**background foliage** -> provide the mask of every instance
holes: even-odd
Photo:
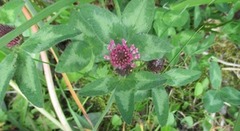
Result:
[[[91,0],[80,0],[32,1],[13,0],[4,2],[0,9],[0,23],[16,27],[16,29],[0,38],[0,72],[1,76],[0,83],[0,130],[53,130],[61,127],[52,120],[39,113],[39,107],[47,111],[54,119],[58,114],[54,112],[48,90],[46,90],[47,82],[44,77],[42,66],[44,62],[40,60],[39,53],[51,49],[48,53],[56,92],[64,113],[72,130],[96,129],[103,130],[160,130],[164,131],[181,130],[238,130],[240,123],[239,110],[240,100],[239,61],[240,55],[239,51],[240,45],[239,37],[240,2],[236,0],[222,0],[216,1],[204,0],[194,1],[190,0],[180,1],[172,0],[168,1],[164,0],[101,0],[97,1]],[[137,67],[130,71],[128,76],[120,76],[110,63],[104,60],[103,56],[108,53],[107,47],[111,39],[120,44],[122,39],[127,40],[127,44],[133,44],[138,48],[142,58],[136,62]],[[83,103],[89,119],[84,118],[84,113],[72,99],[64,79],[59,73],[66,73],[78,96]],[[6,44],[20,34],[25,39],[22,44],[12,48],[6,48]],[[25,3],[34,17],[30,20],[26,20],[21,10]],[[30,27],[35,24],[41,27],[37,33],[31,33]],[[9,81],[11,86],[13,81],[17,84],[20,90],[14,90],[8,87]],[[159,70],[155,71],[148,67],[161,66]],[[154,66],[153,61],[166,61]],[[58,62],[55,57],[59,58]]]

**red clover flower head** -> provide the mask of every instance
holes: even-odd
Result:
[[[0,24],[0,38],[8,33],[14,29],[15,28],[7,25]],[[18,36],[16,37],[7,44],[7,47],[10,48],[16,45],[21,43],[22,41],[22,37],[20,36]]]
[[[109,55],[105,55],[104,57],[106,60],[110,60],[111,63],[114,68],[117,69],[124,70],[130,67],[133,68],[135,67],[135,63],[134,65],[133,61],[138,59],[140,58],[140,54],[138,52],[138,48],[137,48],[133,45],[132,44],[129,48],[128,45],[127,47],[126,40],[122,39],[122,45],[120,44],[115,44],[114,40],[111,40],[109,44],[107,49],[110,51]]]

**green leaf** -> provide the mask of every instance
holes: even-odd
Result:
[[[23,51],[18,53],[19,56],[17,60],[17,67],[15,75],[16,82],[18,85],[21,91],[30,102],[35,105],[39,107],[42,107],[43,105],[43,96],[42,92],[41,85],[38,75],[38,71],[37,70],[34,62],[30,56],[30,55]]]
[[[134,94],[134,99],[136,102],[143,101],[149,98],[150,96],[151,98],[151,90],[137,90]]]
[[[182,69],[172,69],[168,71],[165,74],[168,81],[167,82],[168,85],[173,86],[183,86],[188,84],[196,80],[200,77],[201,73],[202,72],[194,70]]]
[[[113,115],[112,119],[111,117],[111,122],[114,127],[118,127],[118,126],[122,125],[122,121],[120,117],[119,116],[115,114],[116,115]]]
[[[206,119],[202,121],[202,125],[203,131],[210,131],[212,129],[212,125],[209,121],[209,119],[205,118]]]
[[[175,10],[179,10],[191,7],[196,6],[207,4],[220,3],[222,3],[229,2],[227,3],[239,1],[237,0],[214,0],[216,1],[208,0],[204,0],[196,1],[190,0],[186,0],[184,1],[180,1],[182,2],[175,3],[171,5],[170,4],[170,9]]]
[[[162,16],[155,16],[158,18],[154,21],[153,26],[153,27],[158,37],[159,36],[160,38],[164,38],[167,39],[169,35],[170,36],[175,35],[176,33],[175,29],[173,28],[175,27],[171,27],[164,23],[162,19]]]
[[[204,89],[205,90],[209,88],[209,79],[207,77],[202,81],[202,85]]]
[[[113,31],[115,28],[119,29],[123,29],[120,19],[115,15],[109,11],[105,9],[93,5],[85,4],[81,6],[80,7],[80,11],[76,12],[72,15],[72,22],[76,27],[76,28],[80,30],[86,35],[90,37],[96,37],[103,42],[107,44],[109,43],[111,39],[114,39],[110,36],[117,32],[113,32]]]
[[[16,63],[17,58],[17,54],[16,54],[10,53],[12,54],[7,55],[4,60],[1,61],[0,66],[0,72],[1,76],[0,83],[0,106],[2,102],[6,92],[9,82],[13,76],[16,69],[15,65]]]
[[[164,38],[166,39],[170,36],[176,35],[176,31],[174,27],[170,26],[163,21],[163,17],[167,10],[161,8],[157,8],[159,9],[157,10],[155,16],[155,20],[153,24],[153,27],[158,37],[159,36],[160,38]]]
[[[194,8],[194,28],[196,29],[200,24],[202,20],[202,18],[200,8],[201,7],[197,6],[195,7]]]
[[[79,91],[79,95],[86,96],[93,96],[104,95],[111,92],[111,91],[116,87],[112,84],[114,80],[112,79],[114,78],[105,77],[107,78],[104,78],[98,79],[90,83],[85,86]]]
[[[84,41],[90,45],[92,49],[92,51],[95,56],[96,60],[95,60],[96,62],[103,61],[104,59],[104,57],[102,57],[108,53],[107,47],[106,49],[107,45],[104,44],[107,44],[103,42],[99,39],[95,37],[90,37],[84,36],[83,41]]]
[[[186,124],[188,128],[192,128],[194,123],[193,122],[193,118],[190,116],[186,116],[188,117],[184,117],[181,121],[181,123],[186,123]]]
[[[239,111],[237,119],[235,123],[234,124],[234,131],[239,131],[240,129],[240,111]]]
[[[134,44],[137,49],[138,47],[141,57],[140,59],[145,61],[149,61],[149,60],[162,58],[166,53],[171,51],[171,45],[165,40],[163,40],[156,36],[145,34],[141,34],[139,35],[135,35],[131,38],[128,41],[129,44]]]
[[[65,50],[64,52],[59,59],[59,63],[57,64],[56,69],[57,72],[71,72],[78,71],[82,69],[87,66],[90,62],[94,60],[94,56],[92,51],[92,47],[87,43],[81,40],[76,40],[78,39],[74,40],[70,44]]]
[[[150,90],[148,89],[159,87],[164,85],[167,80],[166,79],[163,75],[151,73],[152,72],[142,71],[144,72],[140,72],[133,74],[134,79],[133,77],[133,79],[137,82],[136,87],[137,89],[142,90]]]
[[[185,31],[181,31],[183,32],[176,34],[178,35],[173,36],[172,43],[175,47],[181,47],[185,45],[187,42],[188,44],[184,47],[183,51],[190,56],[193,54],[194,54],[198,47],[199,43],[204,36],[204,34],[202,33],[198,33],[195,35],[193,35],[195,32],[191,30],[187,30]]]
[[[76,29],[76,28],[69,25],[57,25],[51,26],[53,25],[49,25],[42,28],[36,33],[26,40],[21,47],[25,50],[32,53],[38,53],[42,51],[46,50],[62,41],[69,39],[75,36],[80,34],[80,31]]]
[[[135,82],[130,79],[124,78],[120,80],[116,84],[116,89],[114,93],[114,97],[115,97],[116,104],[121,114],[123,119],[126,123],[130,124],[132,119],[134,108],[134,90],[133,90],[135,86]]]
[[[6,57],[6,53],[4,53],[4,52],[0,50],[0,62]]]
[[[51,5],[44,9],[32,18],[18,27],[14,30],[5,35],[1,38],[0,39],[0,48],[1,48],[8,43],[14,38],[21,34],[23,32],[27,29],[28,29],[33,25],[37,23],[38,21],[42,21],[41,20],[54,12],[58,11],[62,8],[73,3],[78,0],[67,0],[69,1],[63,0],[61,0]]]
[[[22,12],[18,10],[21,10],[24,5],[24,2],[21,0],[12,0],[8,2],[1,7],[0,14],[1,14],[0,17],[0,23],[5,24],[12,23],[16,22],[17,18],[18,20],[19,14]]]
[[[123,22],[127,27],[132,28],[135,32],[136,33],[147,33],[150,29],[151,28],[154,16],[155,9],[154,4],[154,0],[131,0],[126,7],[123,12],[122,18]]]
[[[197,82],[195,86],[194,95],[195,97],[200,96],[203,92],[204,88],[202,84],[203,83]]]
[[[228,103],[235,105],[240,105],[240,91],[232,87],[225,87],[220,89],[220,93],[222,100]]]
[[[211,86],[215,89],[219,89],[221,87],[222,79],[222,75],[220,67],[217,62],[213,61],[210,63],[210,66],[209,71]]]
[[[155,107],[155,111],[157,115],[158,120],[161,126],[167,125],[166,124],[168,119],[169,109],[169,102],[168,95],[164,88],[162,87],[158,88],[153,88],[152,91],[153,102]]]
[[[219,91],[215,90],[210,90],[206,92],[203,97],[203,104],[205,109],[210,113],[212,113],[220,111],[221,107],[222,109],[223,103],[223,102],[220,95]]]
[[[4,123],[7,119],[8,116],[7,115],[1,108],[0,111],[0,123]]]
[[[238,36],[240,35],[240,23],[238,21],[234,21],[232,22],[231,22],[223,26],[222,33],[223,31],[226,36],[227,34],[228,39],[229,39],[235,43],[239,45],[240,45],[240,41]]]
[[[83,4],[88,3],[95,1],[96,0],[79,0],[79,3]]]
[[[169,11],[164,14],[162,19],[165,24],[171,27],[172,26],[177,27],[181,27],[185,25],[189,19],[189,13],[185,10],[180,12],[175,10],[171,10]]]
[[[200,54],[207,50],[209,48],[214,44],[215,39],[215,35],[213,34],[210,35],[201,42],[198,47],[194,54]]]
[[[165,127],[161,127],[161,131],[178,131],[178,130],[170,126],[163,126]]]

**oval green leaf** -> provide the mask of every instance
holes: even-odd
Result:
[[[71,18],[72,19],[72,23],[76,26],[76,28],[80,30],[86,35],[90,37],[98,37],[98,39],[107,44],[109,43],[112,38],[111,35],[115,33],[115,32],[112,31],[116,28],[119,29],[119,27],[123,27],[122,26],[120,19],[115,15],[109,11],[105,9],[93,5],[85,4],[81,6],[80,7],[80,11],[74,13]]]
[[[209,71],[211,86],[215,89],[219,89],[221,87],[222,79],[222,75],[220,67],[217,62],[213,61],[210,63],[210,66]]]
[[[236,105],[240,105],[240,91],[232,87],[225,87],[220,89],[220,93],[221,97],[223,100],[224,101],[231,104]]]
[[[111,92],[113,90],[115,86],[110,83],[113,83],[114,80],[111,78],[100,78],[102,79],[98,79],[90,83],[85,86],[79,91],[79,95],[86,96],[95,96],[104,95]]]
[[[168,41],[160,39],[159,37],[151,35],[145,34],[141,34],[139,35],[135,35],[131,38],[128,41],[129,44],[134,44],[137,49],[138,47],[141,57],[140,59],[145,61],[149,61],[150,60],[162,58],[166,53],[171,51],[171,46],[168,42]]]
[[[223,102],[221,98],[220,93],[216,90],[210,90],[206,92],[203,97],[203,104],[205,109],[210,113],[212,113],[220,111],[221,107],[222,109],[223,103]]]
[[[167,79],[167,84],[171,86],[183,86],[188,84],[196,80],[200,77],[201,73],[202,72],[194,70],[182,69],[172,69],[168,71],[165,74],[165,75]]]
[[[68,25],[53,25],[55,26],[50,25],[42,28],[36,33],[26,40],[21,47],[25,50],[32,53],[38,53],[42,51],[46,50],[62,41],[69,39],[75,36],[80,34],[80,31],[75,28],[75,27]]]
[[[195,86],[194,93],[195,98],[196,97],[201,95],[203,92],[204,88],[202,84],[203,83],[197,82]]]
[[[134,92],[135,82],[130,79],[124,78],[115,83],[116,87],[116,89],[114,93],[114,97],[115,97],[116,104],[121,114],[124,121],[129,124],[131,123],[134,109]]]
[[[123,12],[122,18],[123,22],[127,27],[132,28],[135,32],[136,33],[147,33],[150,29],[153,21],[155,9],[154,4],[154,0],[131,0],[126,7]]]
[[[92,51],[92,47],[87,43],[83,41],[79,40],[75,40],[70,43],[70,44],[65,50],[64,52],[59,59],[59,62],[56,67],[56,71],[59,72],[71,72],[78,71],[82,69],[87,66],[90,62],[94,60],[94,56]]]
[[[114,92],[116,103],[116,104],[121,114],[124,121],[129,124],[131,123],[133,114],[134,106],[134,95],[133,90],[116,90],[115,94]]]
[[[136,82],[136,88],[139,90],[148,90],[152,88],[156,88],[164,85],[167,80],[166,79],[163,75],[151,73],[152,72],[142,71],[144,72],[139,72],[134,74],[133,78]]]
[[[7,84],[8,86],[9,82],[13,76],[16,69],[15,65],[16,63],[17,58],[17,54],[14,54],[12,53],[8,55],[5,57],[6,58],[2,60],[0,64],[0,72],[1,76],[0,83],[0,106],[1,104],[3,99],[5,95],[7,88]]]
[[[30,102],[36,106],[41,107],[43,106],[43,97],[40,80],[38,76],[38,72],[37,70],[34,62],[30,56],[30,55],[23,51],[21,52],[19,52],[17,62],[17,67],[15,75],[16,82],[18,85],[21,91]]]
[[[189,19],[189,14],[186,10],[182,11],[171,10],[167,12],[163,15],[163,19],[162,17],[164,23],[169,26],[172,27],[170,26],[177,27],[181,27],[185,25]]]
[[[168,119],[169,109],[169,102],[168,95],[166,91],[163,87],[159,87],[161,88],[153,88],[152,91],[153,102],[155,107],[155,111],[157,115],[158,120],[161,126],[167,125],[166,124]]]

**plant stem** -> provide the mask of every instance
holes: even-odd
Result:
[[[107,105],[104,111],[101,115],[99,119],[93,129],[93,131],[97,131],[98,128],[104,117],[107,113],[111,107],[111,106],[114,101],[114,94],[115,90],[114,90],[111,95],[107,103]]]
[[[235,67],[240,67],[240,65],[239,64],[231,63],[224,61],[215,57],[212,57],[213,60],[220,63],[224,65]]]
[[[93,125],[83,106],[78,98],[78,97],[71,84],[70,80],[69,80],[67,75],[66,73],[62,73],[63,78],[72,96],[74,100],[78,106],[79,108],[82,112],[84,116],[90,125],[93,127]],[[54,57],[57,63],[59,62],[57,61],[59,61],[57,56],[53,49],[51,48],[50,50]]]
[[[59,117],[59,119],[63,125],[65,130],[67,131],[71,131],[72,130],[69,125],[63,112],[59,102],[55,91],[53,82],[52,77],[50,66],[48,64],[44,64],[43,62],[43,67],[46,81],[50,97],[51,100],[54,108],[58,117]],[[48,60],[46,52],[44,51],[45,52],[41,52],[41,57],[43,61],[48,62],[50,61]]]
[[[116,12],[118,17],[121,17],[121,12],[118,0],[113,0],[115,6]]]
[[[76,124],[78,127],[80,131],[84,130],[83,129],[83,127],[80,122],[76,115],[76,114],[73,110],[70,105],[70,102],[69,102],[67,97],[64,92],[63,88],[60,83],[59,80],[55,74],[55,78],[57,83],[60,88],[60,90],[67,103],[67,105],[69,109],[71,114],[72,114],[73,118],[76,123]]]
[[[37,110],[52,122],[58,127],[63,130],[64,129],[60,122],[53,117],[52,116],[52,115],[45,110],[45,109],[37,107],[33,105]],[[9,83],[12,88],[14,88],[14,90],[15,90],[23,97],[27,100],[27,98],[23,95],[18,86],[15,82],[11,80],[10,83]]]

